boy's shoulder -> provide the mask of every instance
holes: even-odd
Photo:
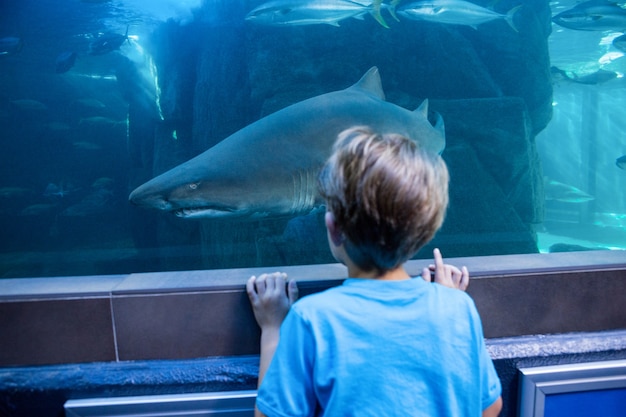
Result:
[[[391,302],[402,300],[414,300],[430,298],[442,300],[441,302],[465,305],[469,304],[473,306],[473,301],[469,295],[463,291],[424,281],[421,277],[416,277],[409,280],[394,283],[365,279],[347,279],[341,285],[327,289],[323,291],[302,297],[295,305],[300,305],[298,309],[312,309],[329,308],[333,309],[356,300],[374,299],[379,300],[387,299]]]

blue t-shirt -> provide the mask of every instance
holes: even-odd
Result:
[[[501,395],[501,384],[485,347],[481,322],[473,301],[466,293],[416,278],[402,281],[380,281],[369,279],[348,279],[340,286],[303,298],[294,304],[281,327],[279,344],[258,393],[257,406],[265,415],[273,416],[478,416]]]

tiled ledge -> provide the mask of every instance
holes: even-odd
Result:
[[[250,275],[279,269],[298,279],[303,295],[337,285],[345,278],[345,268],[336,264],[292,267],[151,273],[109,276],[14,279],[0,280],[0,366],[29,365],[161,359],[186,359],[206,357],[248,355],[258,353],[259,334],[244,289],[244,283]],[[468,291],[474,299],[482,317],[486,337],[493,338],[527,335],[626,329],[626,316],[623,305],[626,294],[626,251],[599,251],[551,254],[514,255],[447,259],[450,263],[468,266],[474,278]],[[427,261],[413,261],[408,264],[409,273],[418,275]]]

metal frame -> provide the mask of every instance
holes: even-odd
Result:
[[[618,360],[614,361],[607,361],[525,368],[520,368],[519,402],[518,417],[551,417],[545,415],[545,409],[546,397],[555,394],[582,392],[610,389],[626,389],[626,360]]]
[[[249,417],[253,416],[256,397],[256,390],[217,392],[163,395],[97,398],[68,400],[64,406],[67,417],[188,417],[198,417],[202,416],[219,417]]]

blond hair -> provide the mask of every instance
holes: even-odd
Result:
[[[327,209],[332,212],[338,225],[347,238],[346,250],[352,261],[362,269],[382,273],[398,267],[409,259],[432,238],[443,222],[448,203],[448,187],[449,175],[445,163],[441,157],[422,150],[417,143],[397,134],[376,134],[369,127],[359,126],[345,130],[339,134],[333,148],[333,153],[322,169],[319,178],[319,190],[327,205]]]

